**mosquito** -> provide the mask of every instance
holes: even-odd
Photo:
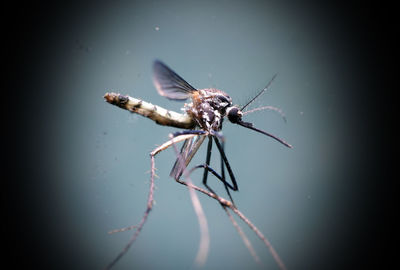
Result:
[[[208,185],[208,176],[211,172],[223,185],[233,205],[234,203],[230,191],[239,191],[238,185],[234,173],[225,153],[225,139],[221,130],[225,118],[232,123],[257,132],[272,138],[287,147],[292,148],[290,144],[278,137],[255,127],[252,123],[243,121],[243,116],[249,112],[243,111],[260,96],[269,89],[276,76],[275,74],[265,87],[253,98],[243,106],[233,105],[231,97],[224,91],[212,88],[196,89],[170,68],[161,61],[157,60],[153,62],[154,84],[159,94],[171,100],[182,101],[190,99],[190,102],[184,104],[183,114],[174,112],[141,100],[115,93],[107,93],[104,97],[106,101],[112,104],[149,118],[161,125],[177,127],[185,130],[173,133],[170,140],[158,147],[150,153],[152,160],[152,171],[154,166],[153,159],[156,154],[177,143],[184,142],[171,171],[170,176],[179,182],[189,164],[204,141],[208,139],[205,163],[193,167],[190,172],[196,169],[204,169],[202,182],[211,194],[217,196],[213,189]],[[221,160],[220,165],[221,169],[220,174],[210,166],[210,162],[213,144],[217,147]],[[278,108],[266,106],[251,110],[271,109],[282,113]],[[140,225],[141,228],[151,208],[150,204]],[[118,260],[129,247],[132,241],[114,262]],[[228,173],[230,181],[228,182],[225,172],[225,167]]]

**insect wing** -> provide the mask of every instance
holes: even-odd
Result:
[[[179,179],[186,168],[197,151],[200,147],[206,137],[207,136],[197,136],[196,138],[190,139],[185,140],[185,141],[181,149],[181,151],[171,171],[170,176],[174,178],[175,179]]]
[[[188,83],[181,77],[172,70],[170,68],[160,61],[156,60],[153,65],[154,77],[154,83],[159,94],[168,98],[172,100],[184,100],[190,97],[191,93],[197,90]]]

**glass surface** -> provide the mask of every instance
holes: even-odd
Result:
[[[102,98],[105,93],[111,91],[129,95],[178,112],[184,103],[171,101],[159,96],[152,82],[152,62],[159,58],[197,89],[215,87],[228,93],[236,104],[244,104],[266,85],[274,74],[278,74],[271,88],[254,103],[251,108],[268,105],[280,107],[286,115],[287,123],[274,111],[260,111],[245,116],[244,120],[289,142],[295,148],[289,149],[268,137],[225,121],[223,131],[226,138],[226,153],[239,185],[239,191],[231,193],[239,209],[265,234],[289,269],[327,269],[331,266],[342,266],[351,256],[351,245],[361,236],[355,231],[364,221],[371,183],[361,179],[367,174],[370,163],[367,146],[370,140],[363,137],[369,124],[360,118],[366,110],[360,92],[366,83],[357,48],[343,36],[341,25],[318,9],[274,2],[220,1],[146,1],[95,6],[64,14],[63,21],[46,30],[46,46],[34,50],[31,76],[35,78],[30,91],[38,108],[28,126],[32,136],[26,139],[28,167],[34,171],[35,182],[30,191],[33,195],[31,217],[38,216],[33,227],[38,233],[45,219],[42,246],[51,247],[52,263],[67,261],[70,269],[101,269],[117,255],[131,237],[133,231],[108,235],[107,231],[139,223],[145,209],[149,187],[150,151],[167,140],[168,134],[178,129],[158,125],[146,118],[131,113],[106,103]],[[141,234],[125,257],[120,260],[114,269],[192,269],[199,242],[199,226],[186,188],[174,182],[169,176],[176,155],[170,148],[156,157],[157,174],[154,207]],[[263,264],[255,262],[222,209],[215,201],[199,194],[207,218],[211,239],[209,256],[204,269],[278,269],[269,251],[248,227],[236,218],[252,243]],[[214,177],[209,176],[209,183],[222,197],[227,197],[223,187]],[[196,165],[205,162],[205,142],[191,164]],[[219,157],[214,146],[211,167],[219,168]],[[191,176],[194,182],[201,185],[202,171],[197,171]]]

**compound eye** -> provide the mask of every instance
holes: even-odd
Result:
[[[242,112],[236,107],[231,107],[228,111],[227,115],[230,122],[235,123],[241,121],[242,116]]]

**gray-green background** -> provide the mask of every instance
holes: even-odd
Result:
[[[227,91],[236,104],[243,104],[263,88],[274,74],[279,73],[272,87],[253,106],[271,105],[279,107],[286,113],[287,124],[274,112],[263,111],[246,116],[245,120],[288,141],[294,148],[288,149],[267,137],[226,122],[223,131],[227,139],[226,152],[238,181],[240,191],[232,193],[236,204],[270,240],[289,269],[337,269],[362,263],[361,258],[375,261],[374,245],[364,249],[375,237],[375,225],[380,222],[369,217],[382,211],[378,205],[385,199],[378,187],[380,164],[377,141],[384,141],[378,134],[375,120],[380,109],[372,90],[374,58],[369,53],[373,51],[374,37],[367,34],[369,25],[364,25],[370,9],[353,8],[351,13],[341,6],[271,1],[152,1],[60,5],[44,9],[33,6],[24,9],[29,15],[15,35],[23,51],[12,51],[18,60],[13,78],[18,89],[17,98],[10,101],[17,113],[16,142],[15,197],[5,196],[7,204],[15,200],[12,225],[19,233],[12,246],[16,253],[15,262],[24,261],[43,268],[100,269],[109,263],[125,245],[133,232],[108,235],[109,230],[138,223],[145,209],[148,192],[150,162],[148,152],[168,139],[168,134],[176,129],[157,125],[150,120],[107,104],[102,97],[108,91],[121,92],[179,112],[182,105],[159,96],[152,83],[151,64],[156,59],[161,59],[194,86],[200,88],[214,87]],[[171,149],[157,156],[156,204],[140,236],[126,256],[116,265],[115,269],[192,269],[199,241],[199,229],[187,190],[168,176],[175,157]],[[211,239],[209,257],[204,269],[276,269],[277,265],[261,241],[240,221],[262,262],[255,263],[221,207],[207,197],[199,195],[207,217]],[[210,184],[225,197],[223,187],[211,176]],[[204,145],[192,164],[205,162]],[[201,184],[201,171],[192,175],[194,182]],[[218,168],[216,154],[212,162]]]

